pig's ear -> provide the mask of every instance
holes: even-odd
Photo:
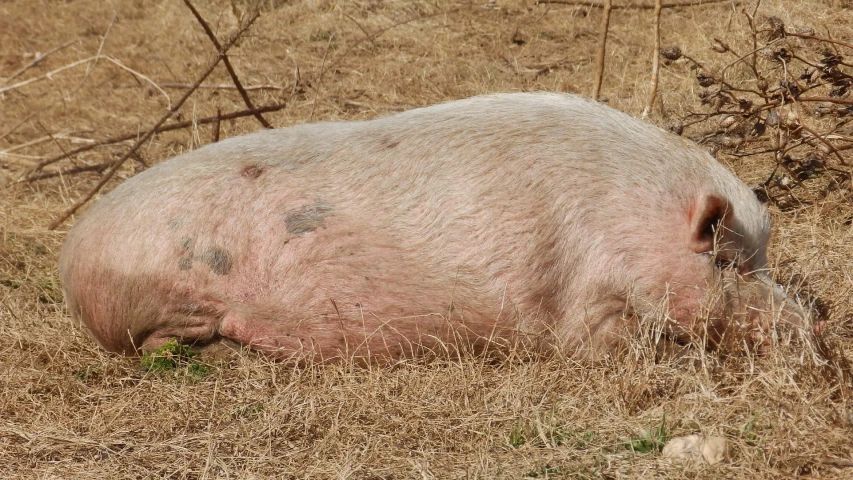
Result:
[[[714,250],[714,239],[715,235],[724,225],[727,216],[730,212],[728,202],[724,199],[718,196],[711,194],[701,194],[696,200],[691,210],[690,221],[690,235],[689,244],[692,251],[698,253],[702,253],[709,252]]]

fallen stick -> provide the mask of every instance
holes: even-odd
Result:
[[[110,161],[104,162],[92,165],[88,165],[75,167],[64,170],[44,172],[26,179],[31,182],[52,178],[59,176],[67,176],[79,173],[95,171],[99,173],[111,166],[117,161],[112,160]]]
[[[251,110],[243,110],[229,113],[217,116],[204,117],[200,119],[183,121],[161,126],[153,133],[161,133],[190,127],[194,124],[203,125],[215,123],[218,120],[230,120],[247,116],[251,116],[257,113],[267,113],[281,110],[287,106],[286,102],[267,106],[258,107]],[[38,164],[33,168],[33,172],[38,171],[47,166],[75,155],[101,147],[134,139],[139,137],[139,133],[132,133],[106,139],[68,151],[62,154],[43,161]]]

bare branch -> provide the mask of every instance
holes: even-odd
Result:
[[[249,116],[253,116],[256,112],[265,113],[278,111],[286,107],[287,103],[282,101],[282,103],[260,107],[250,110],[242,110],[221,115],[200,118],[195,120],[189,120],[160,126],[154,133],[161,133],[191,127],[193,124],[200,125],[212,124],[222,120],[229,120]],[[49,165],[84,152],[105,146],[139,138],[138,132],[132,133],[106,139],[87,145],[69,151],[41,162],[33,168],[33,171],[38,171]]]
[[[691,7],[709,5],[724,3],[730,3],[734,4],[741,3],[737,0],[690,0],[670,3],[661,5],[662,9],[685,7]],[[574,6],[578,6],[596,8],[607,8],[608,1],[600,2],[581,0],[537,0],[537,4],[558,4]],[[656,8],[656,5],[638,4],[631,4],[627,5],[611,5],[611,9],[645,9],[650,10]]]
[[[282,91],[286,88],[280,85],[266,84],[258,85],[245,86],[243,87],[245,91],[269,90]],[[203,84],[196,87],[199,89],[212,89],[217,90],[238,89],[234,84]],[[191,88],[193,85],[189,83],[164,82],[156,84],[162,88]]]
[[[825,37],[800,33],[786,31],[785,34],[788,36],[792,36],[800,38],[816,40],[821,42],[830,43],[843,46],[853,50],[853,43],[846,42]]]
[[[237,89],[248,109],[253,110],[254,107],[246,91],[243,87],[227,55],[223,55],[222,60]],[[204,30],[206,34],[218,51],[222,53],[222,47],[216,37],[212,30],[197,10],[189,0],[183,0],[185,4],[191,11]],[[273,128],[263,117],[259,112],[254,115],[264,128]]]
[[[598,49],[596,65],[596,77],[592,97],[598,101],[603,78],[605,61],[607,34],[608,36],[609,23],[612,5],[612,0],[605,0],[603,13],[600,25]]]
[[[662,0],[656,0],[654,14],[655,18],[654,29],[654,39],[653,60],[651,78],[651,83],[649,97],[646,105],[642,113],[642,119],[648,118],[654,103],[657,91],[659,78],[660,52],[661,47],[660,34],[660,23],[662,7]]]

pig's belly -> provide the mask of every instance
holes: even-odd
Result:
[[[124,239],[112,238],[103,248],[112,250],[99,269],[112,279],[95,282],[113,290],[107,295],[116,303],[90,322],[96,324],[124,319],[128,331],[135,332],[134,348],[152,349],[172,338],[203,342],[221,337],[284,357],[295,355],[325,358],[345,356],[409,356],[464,344],[479,349],[498,339],[512,339],[515,325],[510,302],[481,279],[458,274],[459,266],[439,256],[430,246],[401,240],[406,235],[388,229],[377,216],[352,214],[323,202],[301,201],[279,210],[281,215],[244,208],[239,215],[226,215],[222,209],[210,209],[203,215],[184,216],[185,208],[168,209],[135,225],[153,224],[141,242],[135,228],[125,230]],[[104,295],[91,290],[88,295]]]

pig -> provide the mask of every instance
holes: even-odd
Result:
[[[514,93],[486,95],[417,109],[368,121],[305,124],[232,138],[167,160],[122,183],[90,208],[69,231],[58,262],[69,313],[105,349],[130,355],[151,350],[172,339],[201,346],[222,338],[282,358],[322,360],[349,358],[399,358],[469,346],[479,351],[521,343],[583,355],[607,354],[654,319],[664,319],[664,331],[674,339],[722,338],[737,325],[754,336],[768,336],[777,322],[804,327],[808,315],[767,274],[768,215],[752,190],[696,144],[594,101],[570,94]]]

